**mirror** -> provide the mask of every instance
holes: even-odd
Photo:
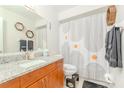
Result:
[[[1,41],[0,48],[0,53],[10,53],[24,51],[31,50],[29,51],[40,49],[48,47],[47,46],[47,23],[46,19],[45,19],[37,14],[36,14],[35,10],[34,12],[30,10],[31,9],[25,6],[0,6],[0,43]]]

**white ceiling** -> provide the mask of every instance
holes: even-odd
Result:
[[[37,15],[27,10],[22,6],[2,6],[5,8],[17,13],[22,15],[25,16],[26,16],[31,19],[38,20],[39,18]],[[78,5],[49,5],[49,7],[55,9],[53,10],[57,12],[55,13],[59,13],[72,8],[76,7]]]
[[[77,6],[78,5],[51,5],[52,8],[58,13],[62,12],[71,8],[73,8]]]
[[[23,6],[1,6],[4,8],[11,11],[23,16],[29,18],[27,19],[31,19],[35,21],[36,21],[40,19],[41,19],[43,18],[38,15],[30,11]]]

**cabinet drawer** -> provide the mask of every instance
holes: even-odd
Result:
[[[48,71],[51,71],[57,68],[57,66],[56,62],[51,64],[50,64],[44,68]]]
[[[2,84],[0,84],[0,88],[19,88],[20,86],[19,82],[19,78],[15,79],[9,81]]]
[[[53,64],[50,64],[40,69],[39,72],[40,77],[42,77],[46,75],[52,71],[53,70],[57,68],[57,64],[55,63],[51,63]]]

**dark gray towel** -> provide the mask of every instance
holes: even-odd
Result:
[[[32,40],[28,40],[28,49],[29,51],[33,50],[34,47],[33,42]]]
[[[117,63],[118,67],[123,67],[122,61],[122,57],[121,46],[121,35],[120,28],[116,28],[116,33],[117,45],[117,52],[118,56],[117,54],[118,60],[118,65]]]
[[[26,40],[20,40],[20,51],[23,51],[21,50],[26,51],[26,45],[27,47]]]
[[[105,59],[108,61],[110,66],[115,67],[122,67],[122,60],[121,45],[121,35],[120,28],[118,27],[114,27],[109,31],[107,32],[106,37],[105,45],[106,51]]]

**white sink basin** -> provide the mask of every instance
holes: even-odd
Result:
[[[20,64],[19,66],[24,68],[28,68],[32,66],[38,65],[39,64],[46,63],[46,61],[42,60],[32,60],[34,61],[30,61],[25,63]]]

